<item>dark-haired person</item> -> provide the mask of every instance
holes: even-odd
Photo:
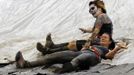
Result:
[[[21,52],[18,52],[16,55],[16,67],[19,68],[26,68],[40,66],[45,65],[47,67],[51,66],[51,65],[59,63],[63,64],[63,67],[62,68],[55,71],[57,73],[61,73],[73,71],[78,69],[82,67],[80,66],[83,65],[89,68],[91,66],[93,66],[101,62],[101,59],[105,58],[106,59],[112,59],[116,53],[118,51],[122,48],[125,48],[126,46],[127,45],[123,42],[119,43],[114,47],[116,48],[111,49],[111,52],[110,49],[108,49],[112,42],[112,40],[111,35],[110,35],[107,33],[103,33],[101,37],[100,35],[100,45],[93,45],[89,47],[84,47],[80,50],[82,51],[75,51],[77,52],[71,51],[63,51],[57,52],[50,54],[47,55],[40,59],[36,61],[29,62],[24,60],[24,59]]]
[[[87,32],[92,33],[88,40],[90,41],[88,42],[88,41],[86,42],[87,44],[92,42],[91,41],[96,41],[97,40],[98,41],[100,37],[103,33],[107,33],[111,35],[112,36],[113,29],[113,25],[111,20],[106,13],[106,11],[105,6],[103,1],[97,0],[93,0],[95,1],[91,1],[89,4],[89,14],[90,12],[93,16],[94,18],[95,16],[96,20],[94,24],[94,27],[91,29],[85,29],[81,28],[79,29],[85,33]]]
[[[91,29],[86,29],[80,28],[81,31],[90,33],[91,31],[92,33],[92,34],[90,38],[91,39],[95,39],[96,37],[100,38],[98,37],[101,36],[104,32],[105,34],[105,32],[110,34],[112,36],[113,29],[113,25],[111,20],[106,13],[106,8],[105,10],[104,2],[99,0],[94,0],[96,1],[91,1],[89,4],[89,14],[90,12],[93,16],[94,18],[95,16],[96,20],[94,24],[94,27]]]
[[[91,30],[89,28],[89,30],[81,28],[80,29],[81,31],[86,32],[92,32],[92,34],[90,38],[87,40],[90,40],[90,43],[93,44],[99,44],[99,36],[101,36],[104,32],[105,34],[105,32],[110,34],[112,36],[113,27],[112,22],[108,16],[107,16],[104,4],[104,2],[99,0],[94,0],[96,1],[91,1],[89,4],[89,11],[96,19],[94,26]],[[86,40],[75,40],[70,42],[58,44],[54,44],[51,38],[51,34],[48,34],[46,38],[46,44],[44,47],[41,43],[37,43],[37,50],[41,52],[41,53],[45,55],[48,54],[60,51],[71,50],[76,51],[80,51],[83,45],[86,45],[84,44],[88,41]]]

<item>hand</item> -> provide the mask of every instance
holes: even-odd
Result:
[[[86,33],[86,30],[82,28],[79,28],[79,30],[80,30],[84,33]]]
[[[128,47],[127,48],[127,43],[122,41],[119,41],[117,44],[118,47],[121,48],[127,49]]]
[[[87,42],[91,42],[92,41],[92,37],[89,37],[87,40]]]
[[[89,49],[90,48],[90,44],[89,43],[85,43],[85,45],[83,45],[83,48],[81,50]]]

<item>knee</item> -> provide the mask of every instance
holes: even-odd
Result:
[[[76,45],[76,41],[73,41],[69,42],[70,43],[66,46],[71,50],[77,50]]]
[[[80,64],[80,60],[77,58],[76,58],[71,61],[72,65],[76,67]]]

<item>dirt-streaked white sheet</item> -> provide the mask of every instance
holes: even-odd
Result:
[[[45,44],[45,38],[47,34],[47,33],[51,32],[52,33],[52,37],[55,43],[59,43],[69,41],[75,39],[86,39],[88,34],[84,34],[77,28],[81,27],[85,28],[94,26],[93,25],[95,20],[92,16],[92,15],[88,13],[88,4],[90,0],[0,0],[0,62],[8,62],[3,58],[7,58],[11,60],[15,60],[14,59],[16,52],[20,50],[24,55],[25,59],[30,60],[36,60],[40,54],[36,49],[36,44],[38,41],[44,44]],[[114,64],[133,63],[134,63],[134,59],[133,61],[134,55],[134,26],[134,4],[133,6],[134,2],[133,0],[104,0],[105,4],[106,4],[107,14],[109,15],[113,22],[114,26],[114,33],[113,35],[114,39],[125,38],[131,39],[130,42],[132,42],[128,45],[128,49],[116,55],[114,60],[110,63]]]

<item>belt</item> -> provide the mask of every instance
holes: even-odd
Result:
[[[95,54],[97,58],[98,60],[100,55],[100,54],[96,47],[91,46],[91,49]]]

